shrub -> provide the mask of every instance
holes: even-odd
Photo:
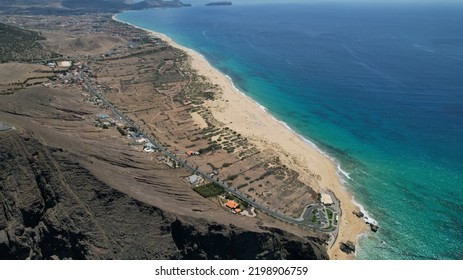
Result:
[[[122,136],[127,136],[127,132],[123,129],[121,127],[117,127],[117,129]]]
[[[246,183],[240,185],[236,188],[240,189],[249,185]]]
[[[231,175],[229,176],[228,176],[226,180],[228,180],[232,181],[238,177],[238,175]]]

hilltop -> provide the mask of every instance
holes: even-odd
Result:
[[[41,45],[40,42],[46,39],[38,33],[33,31],[30,31],[19,28],[13,26],[0,23],[0,62],[17,61],[25,61],[37,59],[42,59],[53,55],[55,53],[46,51]]]
[[[146,0],[136,3],[125,0],[41,0],[0,0],[0,14],[41,14],[50,15],[54,14],[58,15],[73,14],[80,14],[100,12],[104,12],[115,13],[126,10],[137,10],[150,8],[169,7],[186,7],[191,5],[185,4],[178,0],[167,1],[159,0]]]

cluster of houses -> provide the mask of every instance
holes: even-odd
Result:
[[[107,115],[107,114],[100,113],[96,115],[96,119],[95,122],[96,126],[102,127],[103,128],[107,128],[114,125],[114,120]]]
[[[85,64],[81,62],[65,61],[53,61],[49,62],[44,62],[47,66],[53,69],[53,71],[56,75],[56,81],[43,83],[43,86],[50,88],[50,87],[57,88],[62,87],[67,85],[71,85],[75,84],[84,86],[84,82],[80,75],[80,71],[85,68]],[[86,88],[83,89],[87,90]]]
[[[124,129],[126,128],[126,123],[120,119],[118,118],[112,118],[108,115],[107,114],[99,113],[100,114],[96,114],[96,118],[95,123],[96,126],[104,128],[108,128],[114,126]]]
[[[83,79],[80,76],[79,72],[75,70],[73,71],[71,71],[60,74],[57,75],[58,79],[60,80],[62,84],[66,85],[75,84],[81,84],[83,83]]]
[[[86,95],[88,98],[84,101],[91,104],[99,106],[101,108],[108,108],[108,106],[99,98],[95,96]],[[86,89],[86,85],[85,84],[81,85]]]
[[[204,184],[204,179],[203,177],[196,174],[193,174],[186,178],[186,179],[188,183],[194,187],[197,187],[203,184]],[[237,214],[241,213],[241,209],[239,207],[239,203],[235,202],[237,201],[231,200],[229,199],[224,205],[226,208],[230,210],[233,214]],[[222,199],[225,199],[225,197],[222,197]]]
[[[157,151],[157,150],[156,146],[152,143],[151,144],[150,140],[144,137],[143,134],[138,133],[133,131],[129,131],[127,134],[127,138],[131,139],[134,145],[143,145],[143,151],[149,153],[153,153]]]
[[[116,126],[121,129],[125,130],[127,134],[127,138],[131,139],[134,145],[143,145],[143,151],[149,153],[153,153],[157,151],[156,146],[140,133],[138,133],[130,128],[126,131],[127,128],[126,123],[121,120],[111,118],[108,114],[100,113],[96,115],[96,122],[99,126],[108,128],[110,126]],[[204,183],[204,179],[201,175],[193,174],[186,178],[188,183],[195,187],[199,186]],[[238,214],[241,213],[241,209],[239,207],[239,203],[233,200],[229,200],[223,205],[227,208],[234,214]],[[155,158],[161,163],[164,163],[171,168],[177,168],[178,164],[168,157],[160,155]],[[201,154],[197,151],[192,150],[185,153],[189,156],[198,155]],[[215,169],[211,175],[216,175],[219,173]],[[332,197],[328,195],[330,198]]]

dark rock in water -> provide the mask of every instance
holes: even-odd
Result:
[[[355,246],[353,242],[349,241],[345,242],[341,242],[340,244],[340,247],[341,251],[345,252],[346,254],[350,254],[355,252]]]
[[[377,231],[379,227],[378,226],[371,223],[370,224],[370,228],[372,232],[377,232]]]
[[[358,212],[354,210],[352,213],[358,217],[359,218],[360,218],[364,217],[364,213],[360,211],[358,211]]]

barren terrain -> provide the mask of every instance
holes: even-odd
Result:
[[[106,34],[94,34],[81,44],[79,38],[85,37],[79,31],[69,32],[68,18],[62,18],[61,27],[50,31],[43,18],[2,18],[9,23],[21,20],[22,24],[46,35],[48,43],[43,43],[43,49],[57,48],[75,64],[71,69],[53,73],[50,68],[39,64],[0,64],[3,85],[16,85],[0,96],[0,121],[15,129],[0,133],[0,156],[1,160],[0,185],[0,258],[13,259],[236,259],[327,259],[325,247],[328,236],[297,228],[264,215],[250,217],[232,214],[215,198],[207,199],[198,194],[186,180],[191,172],[181,168],[172,168],[159,158],[161,153],[147,153],[113,126],[103,127],[97,122],[98,114],[106,114],[111,118],[116,118],[108,108],[95,100],[86,90],[77,74],[90,62],[84,58],[89,52],[98,57],[113,52],[113,56],[119,52],[135,34],[132,29],[113,23],[105,28]],[[163,141],[172,140],[171,146],[182,152],[190,142],[174,139],[172,135],[202,136],[214,120],[198,107],[198,113],[189,110],[200,105],[204,97],[192,98],[184,102],[172,94],[191,84],[187,67],[179,59],[183,54],[161,42],[152,42],[141,49],[137,47],[129,50],[134,54],[114,64],[95,64],[100,69],[92,75],[102,75],[97,87],[114,95],[114,102],[122,101],[122,93],[132,95],[123,108],[142,125],[147,125]],[[211,154],[224,171],[223,163],[240,160],[237,156],[224,150],[219,150]],[[160,91],[168,83],[163,94],[153,90],[153,74],[159,70]],[[120,71],[122,66],[124,70],[105,77],[99,71]],[[107,36],[108,28],[119,31],[118,36]],[[81,21],[91,25],[96,17],[90,16]],[[139,59],[150,59],[144,68],[139,66]],[[204,165],[215,171],[208,159],[204,159]],[[251,168],[253,164],[250,158],[242,161]],[[221,135],[235,135],[224,128]],[[199,141],[205,146],[210,140],[206,138]],[[228,166],[231,170],[241,165]],[[205,85],[215,91],[214,85]],[[18,74],[10,74],[13,68]],[[253,148],[241,147],[243,151]],[[38,83],[27,83],[32,79]],[[228,173],[220,171],[222,177]]]
[[[0,245],[3,258],[40,258],[109,259],[226,258],[322,258],[327,256],[320,252],[321,240],[312,238],[308,241],[280,231],[268,230],[250,221],[219,210],[216,204],[201,197],[180,179],[188,173],[181,169],[174,170],[154,161],[145,153],[131,149],[126,140],[114,129],[103,129],[94,126],[95,113],[103,111],[100,107],[86,104],[80,91],[69,89],[63,90],[39,88],[18,91],[13,94],[0,97],[0,120],[13,126],[16,130],[0,133],[1,158],[0,193],[3,207],[0,216]],[[214,221],[227,221],[225,225]],[[243,248],[230,251],[226,248]]]

